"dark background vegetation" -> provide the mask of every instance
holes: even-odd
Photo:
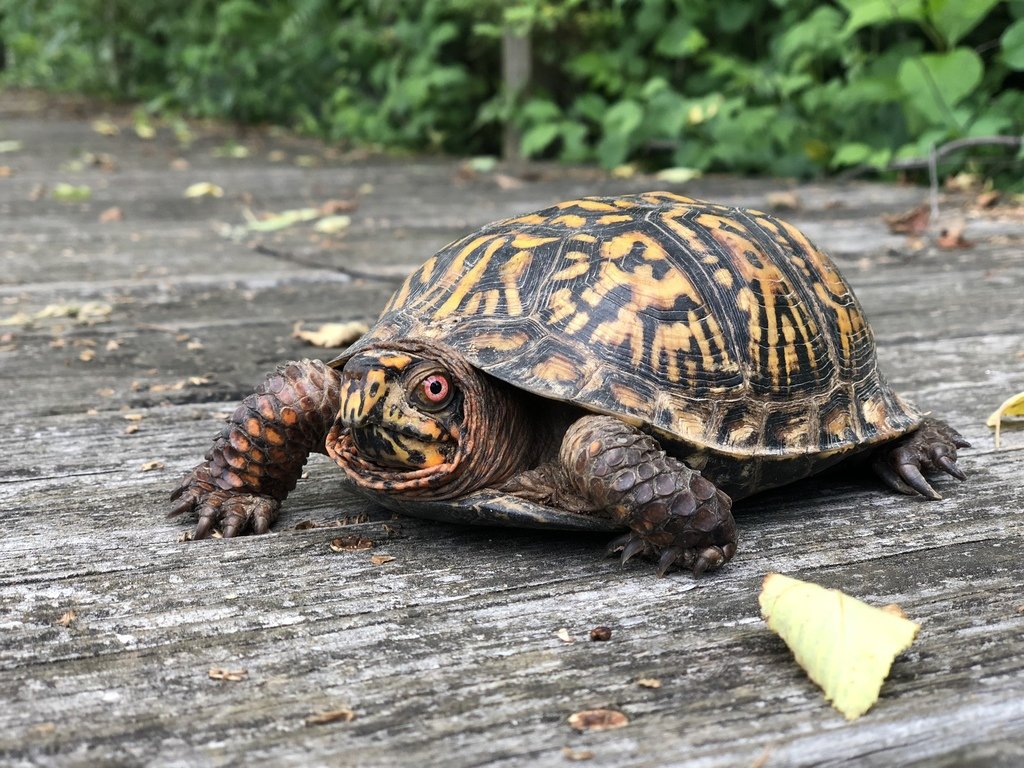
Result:
[[[651,167],[807,176],[866,166],[880,170],[951,140],[987,136],[1019,137],[1024,130],[1024,0],[508,0],[181,0],[0,0],[0,31],[4,60],[4,84],[74,91],[141,103],[151,112],[280,124],[348,145],[495,155],[507,129],[519,132],[523,155],[615,166],[629,161]],[[949,157],[946,170],[968,163],[1019,188],[1020,146],[983,146]],[[533,45],[530,88],[515,95],[502,86],[502,36],[525,35]]]

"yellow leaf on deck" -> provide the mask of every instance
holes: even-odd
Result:
[[[852,720],[864,714],[874,704],[895,657],[911,645],[919,629],[919,625],[897,615],[892,611],[874,607],[841,592],[774,573],[766,575],[759,599],[762,613],[770,629],[783,639],[809,677],[823,689],[827,700],[848,719]]]
[[[1000,446],[1000,440],[1001,424],[1004,419],[1019,419],[1024,418],[1024,391],[1005,400],[988,418],[986,422],[987,426],[995,429],[995,446],[998,450]]]
[[[369,330],[365,323],[354,321],[343,323],[329,323],[322,325],[315,330],[309,331],[302,330],[301,323],[297,323],[293,329],[293,337],[301,339],[315,346],[327,348],[339,348],[350,344]]]

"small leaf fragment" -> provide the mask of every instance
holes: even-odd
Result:
[[[636,684],[642,687],[653,689],[659,689],[662,685],[661,679],[656,678],[640,678],[636,680]]]
[[[205,196],[220,198],[224,196],[224,192],[223,188],[210,182],[198,182],[188,186],[184,192],[184,197],[189,198],[207,197]]]
[[[369,330],[368,326],[364,323],[356,321],[341,323],[327,323],[312,331],[305,331],[301,329],[302,323],[297,323],[293,329],[293,338],[301,339],[317,347],[334,348],[346,346],[357,339]]]
[[[600,731],[621,728],[629,723],[628,717],[620,711],[609,709],[595,709],[576,712],[568,718],[568,722],[571,727],[581,732],[588,731]]]
[[[245,680],[248,674],[247,669],[232,670],[216,667],[211,667],[208,671],[208,676],[210,679],[231,682],[239,682]]]
[[[80,202],[89,200],[93,194],[90,186],[86,185],[74,185],[64,182],[60,182],[55,185],[51,194],[54,199],[63,202]]]
[[[688,167],[670,167],[658,171],[654,176],[659,180],[671,184],[684,184],[688,182],[701,177],[703,172],[700,169]]]
[[[11,153],[21,151],[23,147],[22,142],[18,140],[4,140],[0,142],[0,154]]]
[[[591,750],[584,749],[580,750],[575,750],[572,748],[567,746],[562,749],[562,754],[563,758],[569,761],[585,761],[593,759],[596,754]]]
[[[574,643],[575,641],[570,634],[568,628],[563,627],[557,630],[556,635],[563,643],[570,644]]]
[[[154,460],[143,463],[140,467],[140,471],[146,472],[147,471],[152,471],[164,468],[165,464],[161,461],[157,460]]]
[[[329,544],[331,550],[335,552],[356,551],[365,551],[374,548],[374,542],[369,538],[355,534],[350,534],[332,539]]]
[[[340,215],[334,215],[326,216],[318,220],[314,226],[315,231],[327,234],[333,234],[347,229],[351,223],[351,217],[347,215]]]
[[[850,721],[862,715],[875,703],[895,657],[911,645],[920,626],[887,610],[874,607],[841,592],[774,573],[766,575],[759,599],[762,613],[770,629],[783,639],[809,677],[823,689],[827,700]]]
[[[353,710],[346,708],[339,708],[339,709],[327,711],[308,716],[305,720],[306,726],[315,725],[327,724],[340,721],[343,722],[350,722],[354,720],[356,716]]]
[[[259,217],[247,212],[248,222],[246,226],[248,230],[256,232],[275,232],[292,226],[298,223],[310,221],[320,217],[320,210],[315,208],[285,210],[279,213],[269,214]]]
[[[78,614],[73,610],[69,610],[64,613],[61,616],[56,622],[60,625],[66,627],[70,626],[76,619]]]
[[[1000,448],[1001,432],[1001,425],[1004,420],[1013,420],[1024,419],[1024,392],[1020,392],[1008,398],[990,415],[986,421],[986,425],[995,430],[994,440],[996,449]]]
[[[393,561],[396,559],[394,556],[384,555],[375,555],[370,557],[370,561],[373,565],[377,566],[385,564]]]
[[[894,234],[900,234],[917,235],[925,232],[928,226],[931,213],[929,204],[923,204],[915,208],[899,214],[883,215],[883,219],[886,223],[890,232]]]

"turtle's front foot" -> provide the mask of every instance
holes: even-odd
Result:
[[[630,527],[630,532],[610,543],[609,552],[621,552],[622,563],[639,554],[658,560],[657,573],[662,577],[672,566],[689,567],[696,575],[719,567],[732,557],[736,550],[736,528],[731,512],[731,499],[711,482],[662,450],[654,438],[615,418],[604,416],[586,416],[574,423],[566,433],[560,454],[560,461],[577,489]]]
[[[229,538],[251,532],[258,534],[266,533],[277,517],[282,502],[272,497],[253,493],[222,489],[215,483],[208,464],[204,462],[191,471],[171,495],[171,500],[177,502],[167,515],[171,517],[186,513],[195,512],[199,518],[192,539],[208,538],[215,530],[219,530],[222,536]]]
[[[957,449],[971,446],[954,428],[938,420],[927,419],[916,431],[897,441],[877,449],[872,465],[875,472],[888,486],[901,493],[911,495],[918,494],[933,500],[942,499],[941,495],[933,489],[922,472],[945,472],[961,481],[966,480],[966,475],[957,464]]]

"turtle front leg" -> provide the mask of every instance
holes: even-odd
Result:
[[[310,452],[325,452],[325,438],[337,414],[341,378],[339,373],[320,361],[305,360],[285,364],[269,376],[237,408],[205,457],[206,461],[196,466],[172,493],[171,500],[177,502],[169,513],[169,517],[193,511],[199,516],[194,538],[206,538],[218,525],[224,538],[250,532],[265,533],[276,519],[282,501],[294,487]]]
[[[872,465],[875,472],[888,486],[901,493],[910,495],[919,494],[929,499],[936,500],[943,498],[932,486],[921,472],[932,473],[942,471],[961,481],[966,480],[966,475],[957,464],[957,449],[970,447],[970,443],[953,428],[939,420],[929,418],[924,420],[919,428],[905,437],[875,449]]]
[[[661,576],[674,564],[692,568],[695,575],[723,565],[736,552],[736,528],[731,512],[731,499],[711,482],[674,457],[667,455],[654,438],[615,418],[606,416],[584,416],[572,424],[563,439],[559,455],[559,462],[574,490],[627,525],[631,532],[610,543],[609,552],[620,551],[623,564],[637,554],[658,557],[657,573]]]

